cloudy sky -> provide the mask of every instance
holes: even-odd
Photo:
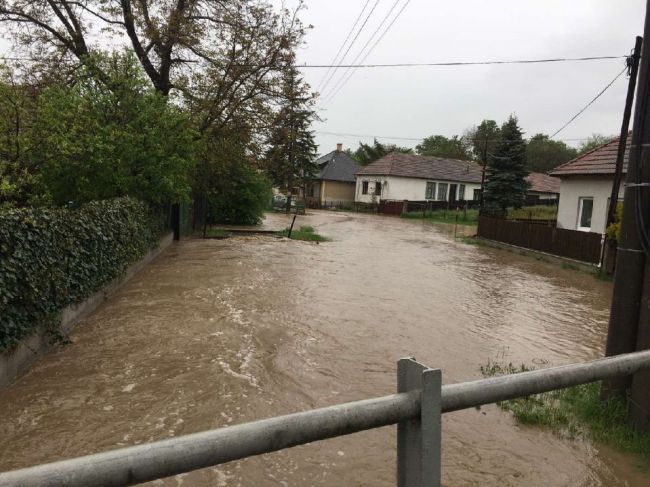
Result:
[[[357,69],[334,97],[330,96],[346,72],[345,68],[335,70],[333,79],[323,88],[324,69],[302,69],[306,80],[323,95],[319,107],[323,121],[314,125],[321,153],[334,149],[336,142],[355,148],[360,140],[371,141],[374,135],[382,141],[414,146],[419,138],[433,134],[454,135],[488,117],[501,122],[511,113],[517,114],[527,137],[539,132],[554,133],[623,70],[624,59],[530,65],[389,68]],[[463,0],[446,1],[428,0],[399,0],[385,27],[406,3],[405,8],[392,27],[366,59],[366,63],[413,63],[528,59],[626,55],[633,48],[635,35],[642,35],[645,2],[641,0]],[[299,54],[299,63],[330,65],[367,0],[306,0],[307,8],[301,15],[304,23],[313,25]],[[562,139],[580,139],[593,133],[614,134],[619,132],[627,83],[627,76],[621,76],[604,95],[579,118],[555,138]],[[344,61],[359,61],[365,54],[356,57],[394,4],[396,0],[380,0]],[[369,0],[361,24],[377,0]],[[294,6],[298,0],[287,0],[287,6]],[[363,137],[330,133],[369,135]],[[567,141],[575,146],[579,141]]]

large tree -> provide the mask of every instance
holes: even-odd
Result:
[[[10,205],[84,203],[91,200],[129,195],[158,205],[186,198],[189,194],[188,171],[193,162],[196,137],[189,116],[153,89],[142,76],[137,62],[132,55],[115,55],[94,61],[106,75],[102,82],[93,77],[94,69],[82,67],[70,84],[59,83],[42,89],[15,80],[5,75],[0,84],[0,201]]]
[[[287,213],[290,209],[292,196],[297,189],[304,189],[307,181],[312,178],[318,169],[315,163],[317,147],[314,140],[314,134],[311,128],[312,123],[318,119],[314,109],[315,94],[311,93],[309,85],[299,76],[297,70],[292,66],[284,72],[282,88],[283,96],[274,118],[264,162],[264,168],[269,177],[276,185],[286,189],[289,195],[287,202]]]
[[[455,135],[449,138],[442,135],[432,135],[422,140],[422,142],[415,147],[416,152],[421,155],[466,160],[471,159],[470,147],[466,139]]]
[[[493,152],[500,140],[500,134],[501,130],[496,121],[488,119],[484,119],[479,125],[468,129],[463,137],[470,146],[475,159],[483,164],[487,164],[488,154]]]
[[[496,216],[505,216],[507,208],[512,207],[518,208],[522,206],[529,187],[526,177],[529,173],[526,167],[526,145],[516,117],[511,115],[507,121],[500,127],[501,137],[493,152],[488,155],[488,163],[483,200],[483,208],[486,213]]]
[[[206,65],[221,66],[224,72],[235,70],[248,73],[255,69],[263,72],[277,62],[286,46],[299,36],[302,29],[295,16],[286,10],[278,15],[270,3],[260,0],[221,1],[217,0],[3,0],[0,4],[0,20],[9,26],[17,41],[28,53],[40,58],[51,56],[71,56],[83,63],[88,55],[99,50],[103,40],[109,40],[101,34],[109,34],[112,41],[124,41],[130,45],[156,90],[166,95],[172,88],[187,85],[187,74]]]
[[[359,142],[359,146],[354,153],[354,159],[362,165],[367,165],[379,159],[392,152],[409,153],[413,153],[412,149],[391,144],[382,144],[376,139],[374,139],[373,144],[366,144],[362,142]]]
[[[618,136],[611,135],[606,135],[594,133],[589,137],[580,143],[578,150],[579,155],[583,154],[599,147],[605,144]]]
[[[528,168],[533,172],[546,172],[574,158],[578,155],[578,150],[565,144],[564,142],[560,141],[551,140],[548,135],[539,133],[535,135],[528,141],[526,153]]]

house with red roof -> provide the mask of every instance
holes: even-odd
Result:
[[[391,153],[361,168],[356,172],[356,186],[355,201],[365,203],[377,202],[381,200],[436,201],[448,201],[452,203],[457,201],[480,200],[482,173],[482,165],[472,161],[398,153]],[[560,179],[540,173],[532,173],[526,178],[531,186],[527,196],[527,202],[538,204],[555,204],[559,195]]]
[[[560,178],[560,195],[557,224],[558,228],[604,233],[610,201],[619,142],[619,138],[615,138],[605,144],[553,169],[548,175]],[[623,169],[623,175],[627,170],[628,159],[631,137],[627,137],[626,148]],[[619,190],[618,200],[623,201],[624,188],[622,184]]]
[[[453,159],[424,156],[393,152],[359,169],[356,174],[356,186],[355,201],[365,203],[377,202],[381,200],[436,201],[458,201],[479,199],[481,184],[482,167],[476,162]]]

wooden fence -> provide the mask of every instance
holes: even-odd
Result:
[[[555,228],[551,226],[523,222],[518,222],[481,216],[479,219],[478,236],[484,238],[501,242],[525,248],[540,251],[559,256],[596,264],[600,262],[602,234]]]

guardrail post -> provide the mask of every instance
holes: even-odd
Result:
[[[416,390],[422,390],[420,418],[399,422],[397,434],[397,487],[439,487],[441,483],[441,371],[430,369],[410,358],[398,360],[398,393]]]

